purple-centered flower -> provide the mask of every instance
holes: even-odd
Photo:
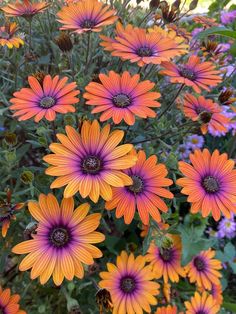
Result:
[[[225,237],[230,239],[235,237],[236,233],[236,221],[235,223],[234,218],[233,215],[230,219],[226,218],[224,218],[219,222],[217,236],[219,238],[223,238]]]
[[[224,12],[221,12],[221,17],[220,15],[221,21],[224,24],[229,24],[235,21],[236,19],[236,10],[228,12],[226,12],[222,11]]]
[[[199,149],[197,148],[201,149],[203,147],[204,141],[204,137],[199,135],[194,134],[189,136],[188,136],[185,141],[186,146],[190,149],[192,150]]]

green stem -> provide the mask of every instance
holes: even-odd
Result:
[[[32,19],[29,19],[29,53],[31,51],[32,43]]]
[[[178,91],[167,107],[162,111],[162,114],[161,112],[158,118],[160,119],[167,111],[168,111],[175,101],[183,89],[185,85],[186,84],[181,84],[181,85]]]
[[[69,65],[70,68],[73,81],[75,81],[75,73],[73,61],[72,55],[72,51],[68,52],[67,54]]]
[[[85,66],[85,70],[87,73],[87,69],[89,57],[90,44],[91,34],[90,30],[87,34],[87,44],[86,55]]]

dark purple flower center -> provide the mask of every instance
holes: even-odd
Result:
[[[179,70],[179,74],[183,77],[189,79],[189,80],[194,81],[197,77],[197,76],[193,69],[186,67],[181,67]]]
[[[88,174],[96,174],[100,171],[102,167],[102,163],[101,159],[100,159],[96,156],[89,156],[85,158],[84,158],[82,162],[82,166],[83,172],[87,173]]]
[[[161,259],[165,262],[170,262],[172,260],[173,256],[173,250],[170,248],[171,249],[161,248],[159,252]]]
[[[45,109],[50,108],[55,105],[55,99],[53,97],[47,96],[43,98],[40,101],[40,107],[44,108]]]
[[[200,310],[195,313],[197,314],[207,314],[207,312],[203,310]]]
[[[219,191],[220,185],[218,180],[214,177],[210,176],[206,176],[202,181],[202,185],[206,192],[211,193],[215,193]]]
[[[80,23],[80,27],[85,29],[89,29],[94,27],[96,24],[97,23],[93,20],[87,19],[85,20]]]
[[[55,227],[57,228],[53,228],[53,229],[50,233],[49,237],[50,241],[53,245],[54,246],[58,248],[63,247],[69,242],[70,238],[69,232],[63,227]]]
[[[141,177],[136,175],[132,175],[131,177],[133,181],[133,184],[129,186],[127,186],[128,190],[136,194],[140,193],[142,192],[144,187],[144,183]]]
[[[137,286],[136,282],[134,278],[130,276],[125,276],[127,277],[123,277],[120,282],[120,287],[123,292],[127,294],[133,293],[137,287]]]
[[[199,114],[199,118],[200,122],[205,123],[206,123],[210,122],[212,115],[213,114],[207,111],[203,111]]]
[[[127,107],[131,104],[131,100],[129,96],[125,94],[121,93],[117,95],[112,98],[113,103],[116,107],[123,108]]]
[[[141,57],[151,57],[153,54],[153,50],[149,47],[145,46],[141,46],[143,47],[139,47],[136,51],[136,54]]]
[[[196,267],[198,271],[204,271],[206,267],[205,261],[204,261],[202,257],[198,256],[199,257],[195,257],[193,263],[195,267]]]

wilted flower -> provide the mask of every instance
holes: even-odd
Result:
[[[73,46],[72,42],[70,38],[69,34],[68,34],[65,32],[61,32],[59,36],[60,37],[57,37],[55,41],[58,46],[62,52],[68,52],[72,50]]]
[[[108,290],[104,289],[99,289],[97,293],[96,294],[96,302],[98,305],[99,310],[99,314],[103,314],[105,310],[106,313],[107,312],[112,311],[113,306],[110,293]]]
[[[0,201],[0,222],[2,229],[2,236],[5,237],[10,226],[10,221],[16,219],[15,214],[17,213],[15,212],[19,210],[26,204],[22,203],[17,203],[15,204],[11,202],[12,192],[9,190],[11,189],[7,189],[6,195],[7,193],[7,199],[5,200]]]

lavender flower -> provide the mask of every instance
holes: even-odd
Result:
[[[189,136],[188,136],[185,141],[186,144],[189,149],[193,150],[197,149],[201,149],[203,146],[204,142],[204,138],[203,136],[199,136],[199,135],[194,134]]]
[[[222,11],[224,12],[221,12],[221,22],[224,24],[229,24],[235,21],[236,17],[236,10],[228,12],[226,12]]]
[[[218,226],[218,230],[216,235],[217,235],[218,238],[223,238],[225,237],[229,239],[234,238],[236,234],[236,222],[234,221],[234,217],[229,218],[231,219],[225,218],[223,218],[220,222]]]
[[[178,157],[178,159],[181,160],[188,160],[189,155],[191,152],[189,148],[186,144],[182,144],[180,145],[179,146],[177,151]]]

